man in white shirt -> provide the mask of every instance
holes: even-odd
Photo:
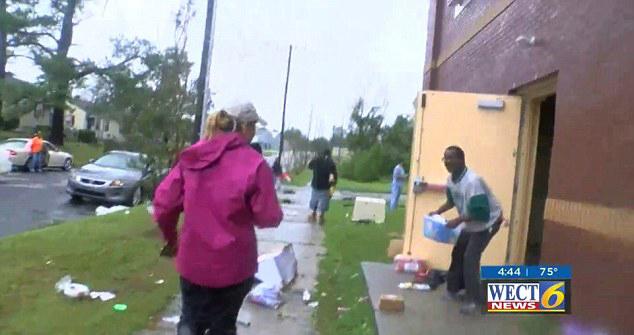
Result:
[[[452,299],[457,299],[459,290],[466,289],[466,302],[460,311],[464,314],[472,314],[478,311],[479,305],[483,303],[479,273],[481,256],[491,239],[497,232],[503,220],[501,206],[483,179],[474,172],[466,167],[464,151],[456,146],[451,146],[445,150],[443,161],[450,174],[448,178],[446,191],[447,201],[437,210],[429,214],[441,214],[455,207],[460,216],[447,222],[447,227],[452,228],[464,225],[452,252],[452,259],[447,278],[447,296]]]

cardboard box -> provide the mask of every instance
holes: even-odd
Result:
[[[389,245],[387,249],[387,256],[390,258],[394,258],[394,257],[402,252],[404,243],[403,239],[391,239]]]
[[[404,311],[404,301],[402,296],[394,295],[387,295],[385,294],[380,296],[379,305],[379,309],[384,312],[400,312]]]
[[[281,248],[273,252],[261,255],[258,258],[258,271],[255,275],[256,278],[261,281],[268,284],[273,285],[281,289],[283,288],[293,281],[297,273],[297,262],[292,244],[286,244]]]

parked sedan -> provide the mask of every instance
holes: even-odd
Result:
[[[75,201],[87,198],[112,204],[124,204],[130,206],[139,205],[143,200],[145,195],[152,193],[152,169],[144,163],[144,156],[139,153],[123,151],[110,151],[103,156],[78,170],[72,172],[68,180],[66,191]]]
[[[12,138],[0,143],[0,151],[8,153],[10,160],[14,168],[28,169],[31,163],[31,157],[29,148],[27,146],[30,140],[25,138]],[[54,145],[47,141],[44,141],[44,158],[43,167],[54,168],[60,168],[68,171],[72,168],[73,158],[71,154],[61,151]]]

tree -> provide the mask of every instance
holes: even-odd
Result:
[[[46,27],[39,25],[37,29],[29,34],[32,38],[27,45],[31,45],[32,58],[35,64],[40,67],[43,74],[38,85],[43,94],[41,103],[53,107],[53,115],[51,125],[51,134],[50,141],[59,145],[63,145],[64,139],[64,113],[67,101],[74,86],[80,84],[85,77],[91,75],[104,75],[109,71],[121,68],[131,61],[138,58],[141,50],[148,45],[135,40],[128,46],[118,45],[114,57],[119,59],[117,64],[108,59],[104,67],[100,67],[90,60],[78,60],[69,56],[69,51],[72,44],[76,14],[82,10],[83,0],[50,0],[51,15],[48,19],[58,31],[58,36]],[[53,47],[48,43],[43,43],[38,39],[44,36],[53,40]],[[125,58],[121,59],[124,54]]]
[[[11,105],[19,102],[29,95],[26,90],[35,88],[29,85],[22,85],[22,82],[7,77],[7,63],[9,59],[18,57],[31,58],[28,54],[24,53],[24,47],[28,47],[39,44],[41,39],[55,40],[54,36],[46,31],[52,25],[54,21],[52,17],[45,15],[38,15],[34,8],[38,2],[37,0],[0,0],[0,116],[2,115],[4,105]],[[14,87],[16,85],[21,87]]]
[[[159,168],[168,166],[187,143],[191,136],[192,128],[190,116],[195,114],[196,94],[193,83],[189,78],[192,66],[185,51],[187,42],[187,27],[194,14],[190,1],[179,11],[176,21],[176,31],[177,39],[175,46],[160,52],[148,47],[145,52],[140,54],[135,50],[120,50],[124,53],[123,58],[136,54],[141,57],[134,67],[129,66],[107,71],[100,79],[93,92],[96,97],[97,113],[118,121],[122,126],[121,130],[129,148],[145,153]]]
[[[384,127],[381,143],[383,144],[387,162],[389,162],[389,166],[393,166],[400,162],[404,162],[406,166],[409,164],[411,152],[413,131],[413,123],[412,119],[406,116],[400,115],[396,119],[393,125]]]
[[[352,152],[357,152],[363,150],[367,150],[375,144],[379,142],[379,137],[381,133],[383,120],[383,116],[379,114],[380,107],[375,106],[366,112],[364,108],[364,100],[360,97],[353,108],[350,120],[349,132],[346,139],[348,147]]]

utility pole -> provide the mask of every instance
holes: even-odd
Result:
[[[213,38],[212,34],[214,18],[215,0],[207,0],[207,7],[205,28],[202,54],[201,59],[201,65],[199,75],[197,81],[197,95],[196,102],[195,119],[192,136],[192,144],[198,141],[201,135],[202,126],[204,122],[203,118],[206,110],[206,96],[205,92],[208,85],[208,80],[207,76],[209,71],[211,54],[211,47],[213,43]]]
[[[286,108],[288,88],[289,82],[292,53],[292,45],[290,45],[289,50],[287,66],[287,70],[285,87],[283,107],[282,123],[280,137],[280,147],[278,155],[278,159],[281,165],[282,159],[282,155],[284,147],[284,140],[285,122]]]
[[[309,124],[308,128],[307,139],[310,140],[311,130],[312,130],[313,112],[313,108],[311,105],[311,108],[309,120]]]

